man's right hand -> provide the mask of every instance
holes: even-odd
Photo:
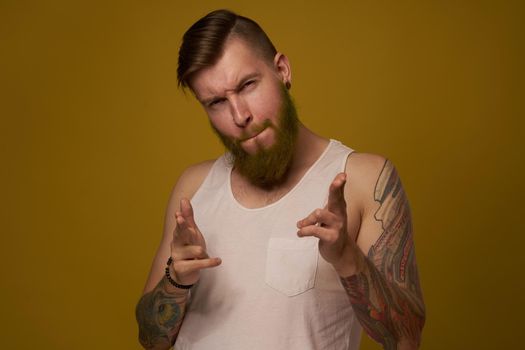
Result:
[[[205,240],[194,220],[193,211],[191,204],[187,199],[183,198],[180,202],[180,211],[175,213],[177,224],[173,233],[173,239],[170,246],[171,250],[172,263],[170,269],[172,277],[177,283],[185,285],[191,285],[196,283],[199,279],[201,269],[215,267],[221,264],[221,258],[210,258],[207,253]]]

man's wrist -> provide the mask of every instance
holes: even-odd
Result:
[[[334,269],[341,278],[345,278],[356,275],[364,271],[366,264],[365,260],[366,258],[357,246],[353,253],[349,254],[350,256],[342,258],[337,264],[333,264]]]
[[[189,285],[185,285],[178,282],[174,279],[172,278],[171,273],[172,265],[171,267],[172,261],[172,257],[169,257],[167,264],[165,268],[165,276],[169,283],[176,287],[180,289],[191,289],[192,286],[193,288],[193,284]]]
[[[169,282],[166,277],[167,276],[163,276],[162,281],[163,288],[165,291],[167,293],[177,297],[186,297],[189,293],[189,289],[185,289],[176,287]]]

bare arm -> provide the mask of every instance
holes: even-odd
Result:
[[[420,338],[425,319],[425,309],[417,269],[409,204],[398,175],[394,167],[389,161],[385,161],[374,190],[374,200],[380,205],[371,211],[373,215],[365,216],[362,225],[363,232],[369,226],[380,223],[380,236],[369,250],[359,273],[341,278],[357,316],[365,330],[373,339],[382,344],[385,349],[418,349],[420,342]]]
[[[170,274],[179,284],[190,285],[198,282],[200,269],[216,266],[221,263],[219,259],[211,259],[207,256],[205,242],[193,219],[193,212],[190,202],[183,198],[191,198],[203,181],[213,162],[206,162],[187,169],[182,175],[171,194],[166,211],[164,230],[163,236],[151,268],[149,276],[144,289],[144,293],[136,306],[136,316],[139,328],[139,340],[145,349],[168,349],[173,345],[182,324],[189,294],[188,290],[176,288],[168,282],[165,276],[165,269],[168,258],[172,258],[173,262],[170,266]]]
[[[328,205],[324,208],[316,210],[298,223],[298,236],[315,236],[319,238],[320,252],[325,259],[332,264],[340,276],[356,315],[366,332],[386,349],[415,349],[419,347],[421,333],[425,318],[425,311],[417,271],[414,249],[410,212],[407,199],[396,171],[392,164],[384,159],[379,163],[377,157],[364,166],[360,175],[353,179],[351,184],[354,189],[345,191],[346,174],[339,174],[330,185]],[[371,186],[369,178],[373,173],[375,184]],[[360,208],[357,216],[355,207]],[[347,207],[347,202],[354,208]]]

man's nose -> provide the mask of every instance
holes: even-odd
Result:
[[[239,127],[243,128],[249,125],[253,119],[252,115],[248,107],[243,99],[239,97],[231,98],[231,111],[234,123]]]

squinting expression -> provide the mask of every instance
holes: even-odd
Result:
[[[253,155],[262,149],[269,149],[276,141],[276,134],[275,129],[279,124],[278,120],[283,101],[282,92],[283,81],[289,76],[289,67],[286,59],[276,59],[273,68],[240,39],[230,38],[225,45],[224,52],[215,65],[203,69],[195,74],[191,81],[191,86],[197,98],[203,106],[209,117],[211,123],[215,130],[224,137],[236,141],[246,153]],[[264,127],[272,124],[274,127]]]

